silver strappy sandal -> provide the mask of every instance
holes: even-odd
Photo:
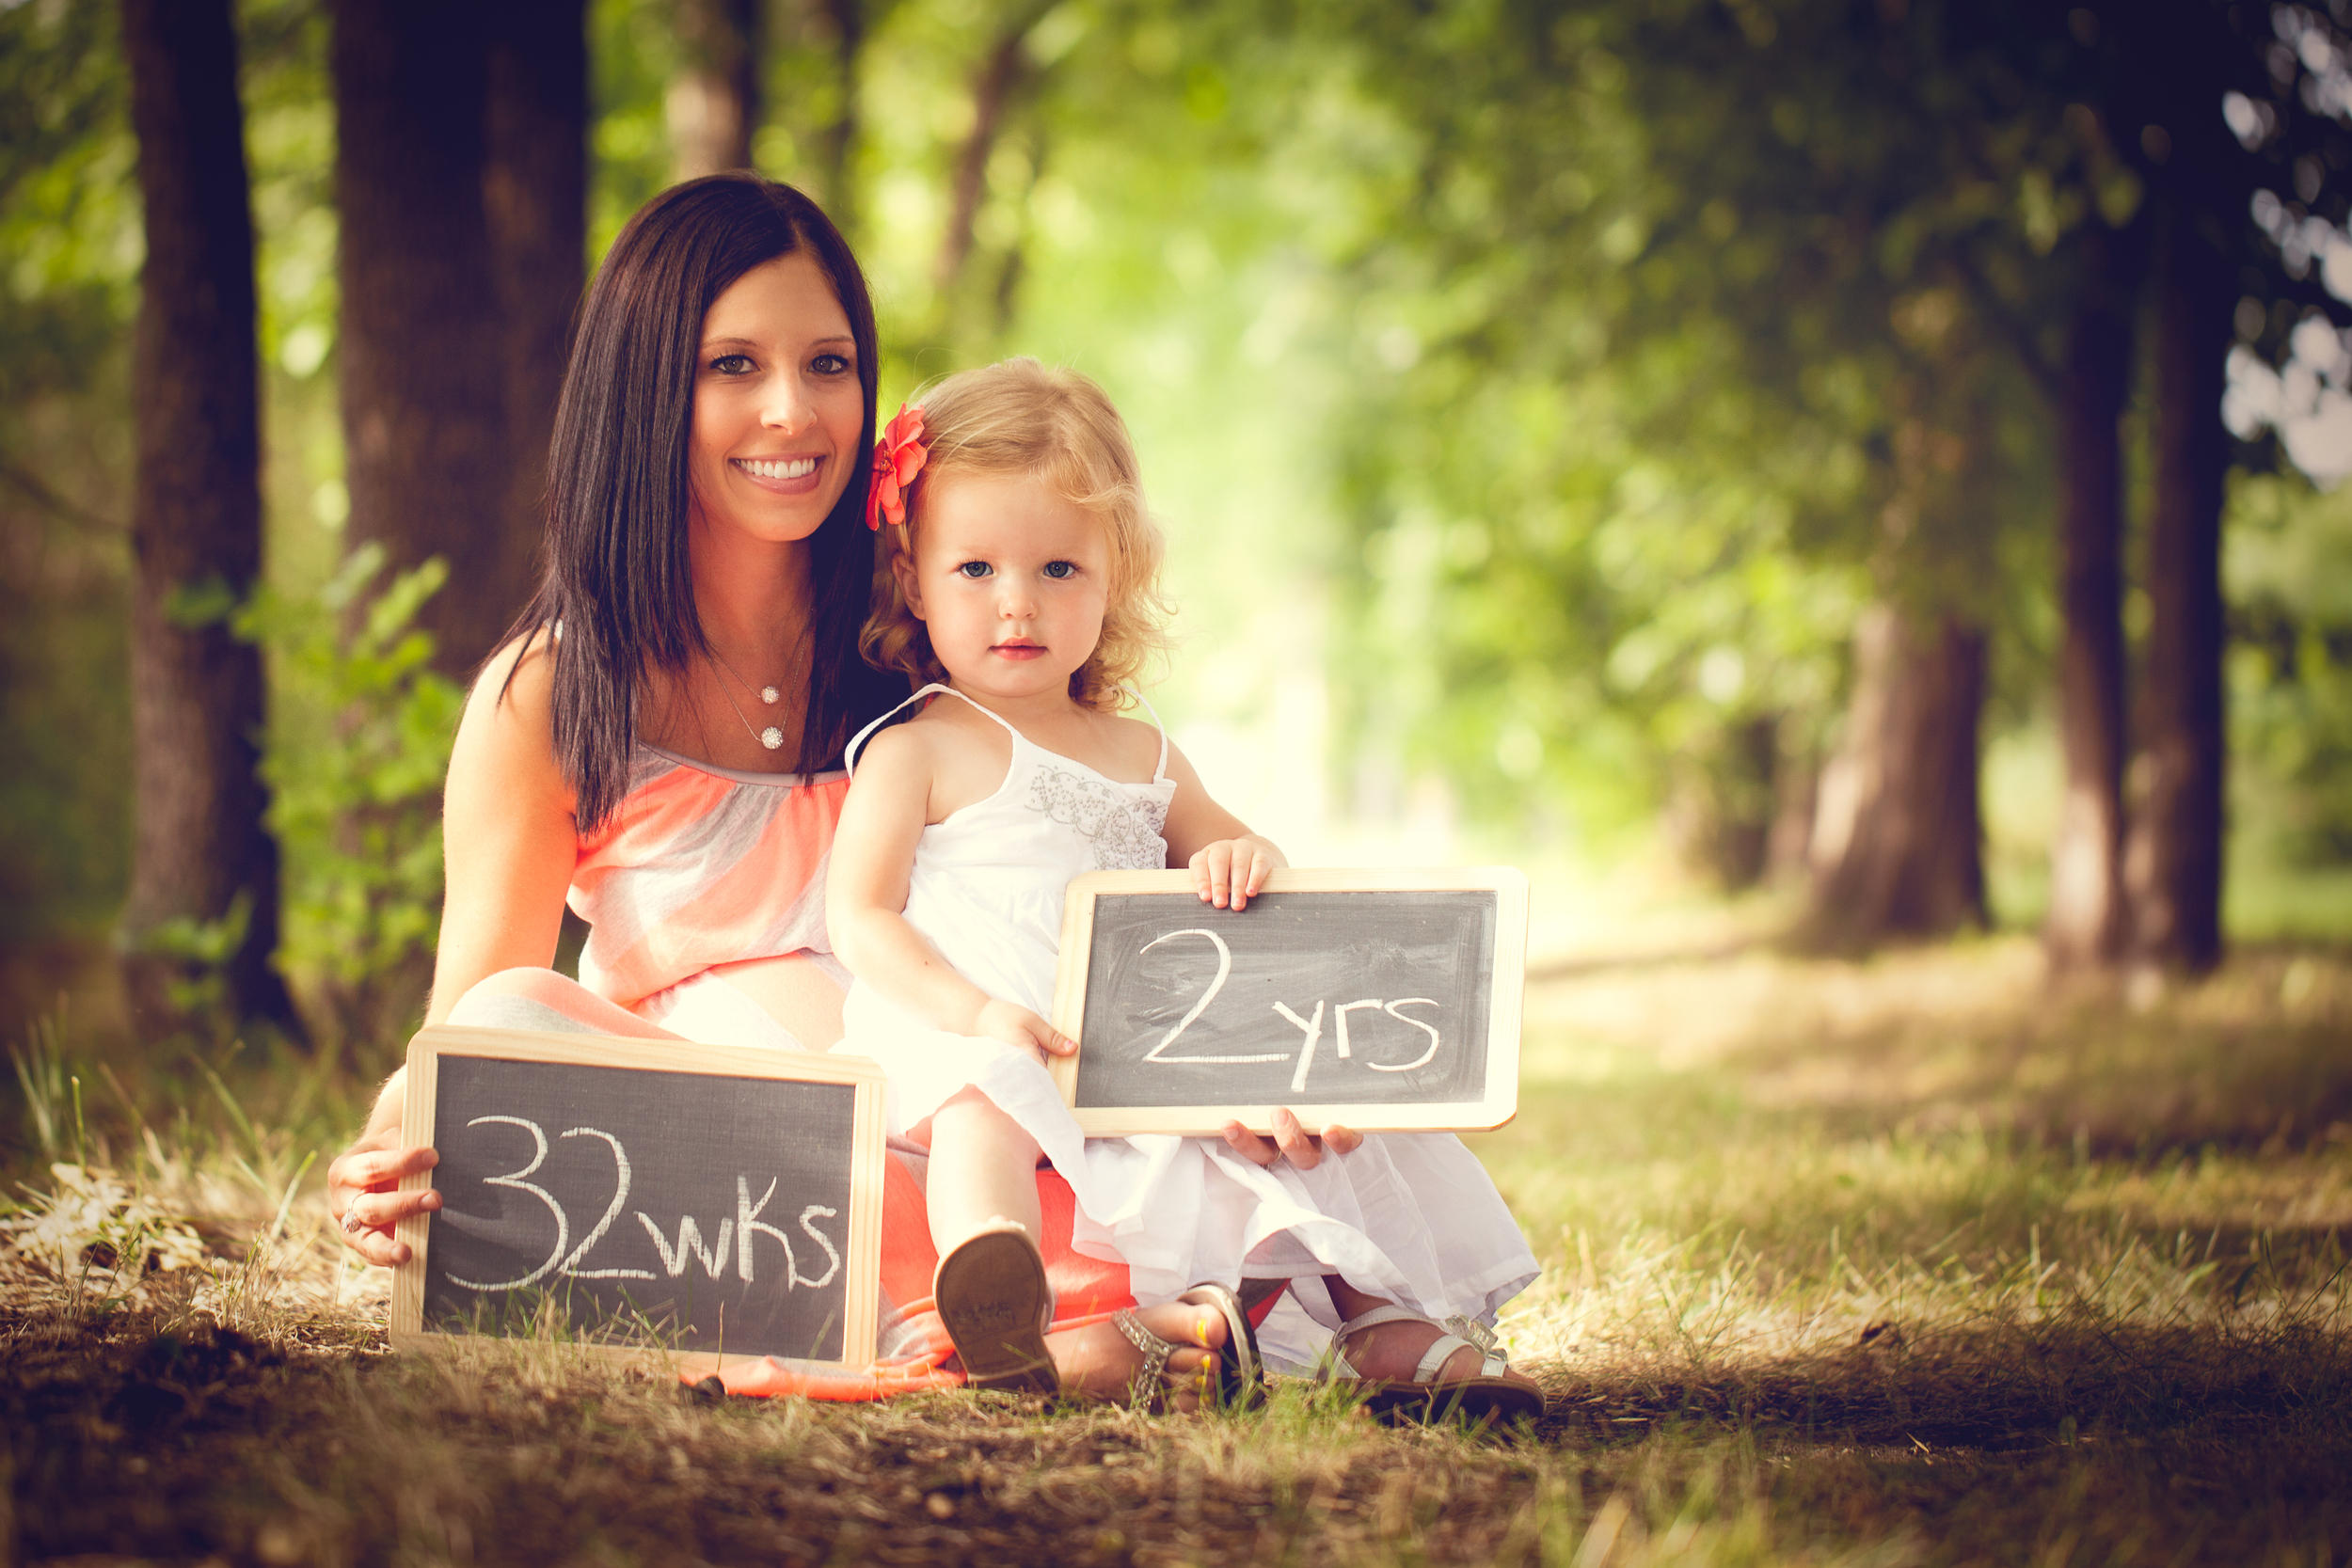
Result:
[[[1316,1375],[1318,1382],[1351,1381],[1366,1391],[1366,1407],[1384,1419],[1401,1418],[1425,1422],[1458,1418],[1478,1425],[1505,1426],[1521,1419],[1541,1418],[1547,1406],[1542,1392],[1528,1383],[1508,1377],[1509,1362],[1491,1328],[1457,1315],[1439,1322],[1397,1305],[1383,1305],[1344,1323],[1335,1333]],[[1348,1360],[1343,1346],[1356,1332],[1391,1323],[1410,1323],[1438,1327],[1443,1331],[1424,1351],[1410,1381],[1369,1378]],[[1471,1376],[1440,1382],[1438,1378],[1447,1360],[1465,1348],[1480,1353],[1480,1370]]]
[[[1140,1412],[1152,1410],[1166,1398],[1165,1370],[1169,1358],[1178,1347],[1145,1327],[1136,1308],[1121,1308],[1113,1315],[1112,1323],[1143,1354],[1143,1362],[1130,1379],[1128,1407]]]
[[[1253,1329],[1233,1291],[1219,1285],[1203,1283],[1175,1298],[1184,1304],[1211,1307],[1224,1319],[1227,1342],[1215,1354],[1216,1399],[1228,1408],[1247,1408],[1258,1402],[1263,1396],[1263,1377]],[[1129,1381],[1129,1407],[1141,1411],[1164,1407],[1166,1398],[1165,1370],[1169,1357],[1180,1348],[1145,1327],[1136,1309],[1127,1307],[1112,1315],[1115,1327],[1144,1354],[1143,1364]]]

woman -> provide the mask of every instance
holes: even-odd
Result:
[[[855,642],[869,599],[873,546],[861,521],[875,442],[876,335],[870,301],[856,260],[824,214],[798,191],[747,175],[721,175],[673,187],[638,213],[615,242],[585,298],[550,448],[548,573],[538,595],[474,684],[452,754],[445,797],[446,899],[428,1022],[827,1049],[840,1037],[844,974],[825,941],[821,870],[847,781],[834,768],[848,736],[904,696],[904,685],[862,662]],[[405,1070],[386,1083],[363,1135],[328,1167],[328,1204],[350,1245],[373,1264],[406,1260],[392,1227],[440,1206],[437,1193],[392,1190],[436,1162],[402,1128]],[[1048,1338],[1064,1386],[1075,1392],[1122,1393],[1139,1353],[1099,1321]],[[928,1291],[919,1193],[890,1210],[884,1291],[902,1304]],[[1172,1303],[1144,1314],[1152,1331],[1185,1347],[1167,1366],[1169,1382],[1193,1383],[1225,1331]],[[1123,1303],[1124,1282],[1086,1260],[1062,1257],[1055,1282],[1073,1312]],[[1234,1130],[1234,1146],[1261,1163],[1315,1164],[1319,1145],[1289,1117],[1273,1142]],[[578,983],[549,969],[565,901],[592,925]],[[897,1349],[919,1372],[924,1350],[902,1339]],[[1343,1151],[1356,1136],[1336,1127],[1326,1133]]]

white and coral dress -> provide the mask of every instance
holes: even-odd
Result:
[[[890,1132],[903,1136],[967,1085],[977,1087],[1032,1135],[1074,1194],[1073,1250],[1127,1266],[1135,1301],[1147,1306],[1171,1299],[1197,1283],[1341,1275],[1349,1285],[1438,1318],[1457,1314],[1486,1323],[1538,1273],[1534,1258],[1485,1169],[1452,1133],[1374,1133],[1352,1154],[1326,1157],[1312,1171],[1256,1165],[1216,1138],[1160,1135],[1085,1139],[1041,1063],[1003,1042],[932,1030],[858,980],[845,1001],[843,1051],[873,1056],[890,1075]],[[904,916],[961,974],[993,996],[1050,1015],[1065,889],[1074,876],[1093,869],[1163,869],[1168,850],[1161,832],[1176,784],[1166,776],[1167,736],[1151,783],[1121,783],[1032,743],[1000,717],[973,703],[1009,731],[1012,759],[999,789],[922,832],[912,868]],[[1311,1362],[1325,1337],[1289,1311],[1278,1311],[1260,1330],[1264,1348],[1276,1364]],[[1340,1321],[1323,1290],[1294,1291],[1300,1307],[1327,1331]],[[971,700],[935,684],[907,699],[938,694]],[[850,743],[848,762],[854,758],[876,722]]]

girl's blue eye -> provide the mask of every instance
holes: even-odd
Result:
[[[1078,569],[1074,563],[1067,561],[1054,561],[1046,564],[1042,570],[1047,578],[1059,580],[1073,577],[1077,574]]]
[[[710,368],[723,375],[737,375],[745,373],[752,368],[752,361],[748,356],[740,354],[730,354],[717,356],[711,361]]]
[[[956,568],[958,574],[967,578],[984,578],[992,574],[993,569],[989,562],[975,560],[963,562]]]
[[[823,375],[839,375],[849,372],[852,368],[851,362],[848,356],[838,354],[827,353],[817,356],[812,362],[812,369]]]

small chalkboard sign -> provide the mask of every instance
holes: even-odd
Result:
[[[1510,867],[1425,870],[1280,870],[1240,912],[1200,902],[1186,871],[1093,872],[1073,879],[1066,895],[1054,1022],[1079,1040],[1079,1052],[1051,1067],[1081,1129],[1090,1135],[1213,1132],[1232,1119],[1264,1132],[1276,1107],[1292,1108],[1311,1129],[1337,1121],[1363,1130],[1474,1130],[1499,1127],[1516,1114],[1527,903],[1526,878]]]
[[[864,1367],[875,1354],[886,1079],[877,1065],[861,1057],[581,1035],[438,1026],[421,1031],[408,1049],[405,1126],[426,1132],[440,1163],[403,1186],[438,1188],[443,1208],[397,1227],[413,1256],[395,1272],[390,1337],[400,1348],[437,1347],[465,1335],[540,1335],[549,1330],[596,1353],[634,1357],[659,1351],[714,1371],[723,1359],[766,1355],[834,1366]]]

